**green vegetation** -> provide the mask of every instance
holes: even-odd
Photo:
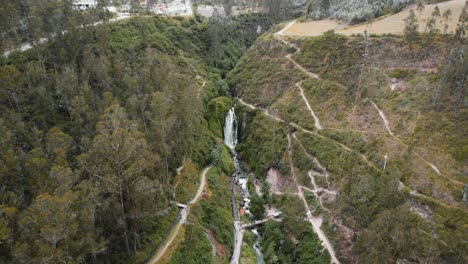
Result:
[[[229,186],[229,177],[217,168],[213,168],[208,172],[207,176],[210,193],[210,199],[200,201],[201,213],[201,220],[204,226],[212,230],[217,240],[228,250],[232,249],[233,243],[233,237],[234,237],[232,225],[232,217],[231,200]]]
[[[64,259],[74,262],[93,260],[98,263],[126,263],[142,260],[161,240],[174,217],[172,210],[167,217],[161,216],[172,199],[184,203],[190,199],[196,189],[200,169],[213,162],[229,175],[234,168],[227,149],[219,141],[225,112],[232,105],[229,96],[229,91],[221,76],[231,68],[257,35],[255,26],[259,20],[268,29],[268,19],[257,15],[244,15],[222,22],[217,29],[230,34],[223,37],[220,54],[215,55],[210,31],[213,21],[199,21],[189,18],[138,17],[114,23],[82,28],[71,28],[67,34],[58,34],[45,43],[25,52],[17,52],[0,59],[0,120],[2,136],[0,150],[1,207],[0,212],[0,262],[57,262]],[[205,202],[203,216],[221,244],[230,249],[232,242],[231,213],[229,191],[223,189],[215,196],[227,199]],[[229,188],[229,177],[220,177],[219,182]],[[200,230],[187,229],[185,235],[187,239]],[[221,69],[213,68],[218,61],[229,61]],[[185,164],[179,176],[175,172],[184,160]],[[46,234],[41,231],[44,226],[48,228]],[[219,218],[219,223],[210,221]]]
[[[50,36],[66,30],[72,30],[77,27],[89,25],[98,21],[110,18],[110,13],[103,9],[102,1],[99,1],[99,7],[82,12],[73,9],[71,0],[46,0],[24,1],[14,1],[10,0],[2,2],[0,9],[0,52],[10,49],[21,43],[33,43],[37,41],[41,38]]]
[[[360,262],[365,263],[392,263],[399,258],[406,258],[410,257],[417,261],[423,262],[425,261],[438,262],[443,259],[452,263],[462,263],[466,261],[466,246],[460,244],[463,239],[462,237],[467,231],[466,211],[458,209],[437,206],[430,217],[430,221],[426,221],[419,216],[414,212],[409,212],[408,206],[402,206],[395,209],[383,211],[376,219],[362,234],[358,239],[356,246],[356,251],[361,255]],[[435,237],[433,232],[437,232],[439,236]],[[421,208],[425,208],[422,204],[417,206]]]
[[[244,233],[243,240],[244,245],[242,247],[241,251],[241,255],[239,263],[244,264],[257,264],[256,259],[255,250],[254,252],[253,246],[255,239],[255,235],[250,230],[246,230]]]
[[[381,36],[377,38],[364,36],[349,38],[329,32],[322,36],[303,39],[290,39],[302,50],[292,57],[306,69],[321,76],[319,80],[302,76],[296,67],[289,67],[285,55],[295,51],[275,41],[271,34],[264,35],[241,60],[237,67],[228,75],[229,82],[243,100],[255,105],[266,107],[271,114],[280,117],[288,123],[293,122],[306,129],[313,130],[313,120],[295,84],[301,80],[305,96],[325,129],[308,134],[298,129],[290,128],[310,155],[318,159],[330,174],[328,181],[323,177],[315,177],[318,186],[338,191],[338,197],[325,201],[329,214],[321,209],[315,198],[307,191],[306,198],[314,215],[325,214],[323,227],[342,261],[370,263],[393,263],[398,259],[415,260],[421,262],[437,262],[464,263],[467,249],[460,244],[463,240],[459,235],[466,233],[466,223],[462,219],[467,214],[462,200],[466,179],[462,177],[466,161],[466,135],[462,131],[466,124],[466,108],[463,103],[466,83],[463,74],[462,50],[466,50],[466,42],[434,32],[421,34],[410,46],[407,39],[399,36]],[[282,169],[283,175],[288,175],[288,168],[284,166],[287,126],[265,115],[263,111],[255,110],[246,115],[247,126],[243,131],[239,151],[260,179],[271,166]],[[321,171],[293,138],[292,150],[299,183],[311,189],[308,170]],[[292,194],[272,198],[273,206],[280,209],[285,217],[304,216],[303,203]],[[391,135],[385,126],[383,119],[370,100],[379,108],[386,117]],[[267,255],[282,251],[267,249],[268,242],[262,241]],[[393,237],[384,243],[372,243],[380,237]],[[285,184],[279,187],[282,192],[295,192]],[[425,55],[430,53],[433,58],[430,63]],[[350,254],[354,238],[358,241]],[[272,133],[273,128],[277,131],[284,129],[282,133]],[[440,176],[429,162],[440,170]],[[278,76],[291,76],[279,81]],[[428,219],[421,213],[421,209],[427,213]],[[273,148],[275,155],[269,155]],[[274,258],[281,259],[277,253]]]
[[[199,176],[200,172],[196,169],[195,165],[191,160],[187,160],[183,165],[182,169],[178,175],[174,178],[175,184],[175,201],[180,202],[185,204],[192,199],[194,194],[196,193],[197,187],[200,183],[199,182]]]
[[[294,133],[309,155],[318,159],[330,174],[329,178],[317,177],[316,183],[332,196],[324,209],[309,191],[305,197],[314,215],[325,214],[323,228],[343,262],[388,263],[407,261],[446,263],[467,263],[468,249],[465,242],[468,216],[465,202],[467,149],[466,128],[468,124],[466,102],[466,7],[460,16],[455,36],[444,36],[434,24],[448,21],[448,15],[435,11],[427,24],[425,33],[418,32],[417,13],[407,19],[406,37],[390,36],[348,38],[329,32],[319,37],[291,40],[301,49],[291,58],[321,78],[308,78],[286,56],[298,51],[293,45],[286,45],[270,33],[280,29],[276,26],[247,51],[258,36],[258,27],[264,32],[275,22],[291,16],[290,1],[267,1],[267,13],[227,17],[199,18],[137,17],[111,24],[81,27],[109,15],[101,10],[78,13],[70,10],[70,1],[53,1],[41,6],[42,1],[18,1],[0,6],[1,50],[48,36],[49,40],[27,51],[0,58],[0,254],[0,263],[59,263],[63,262],[130,263],[142,261],[163,238],[176,217],[174,202],[187,203],[199,185],[199,172],[209,164],[214,165],[207,173],[207,186],[164,260],[173,263],[226,263],[231,255],[234,237],[229,178],[234,169],[229,150],[221,141],[225,113],[234,105],[240,118],[240,154],[263,184],[264,197],[253,196],[251,210],[256,218],[262,218],[267,203],[282,211],[282,221],[269,221],[260,230],[267,263],[330,263],[330,258],[305,218],[303,202],[290,187],[293,180],[286,160],[288,151],[292,152],[299,183],[312,188],[307,173],[310,169],[322,171],[294,138],[289,151],[286,133]],[[284,195],[269,194],[264,179],[269,168],[277,168],[284,176],[275,185]],[[286,121],[279,122],[261,110],[251,110],[240,105],[231,95],[239,96]],[[296,84],[302,83],[305,98],[317,114],[324,129],[317,129]],[[249,248],[242,257],[243,261],[252,261],[254,252]],[[315,132],[309,132],[286,125],[291,122]],[[330,2],[321,1],[321,10],[331,9]],[[246,238],[247,246],[254,242],[250,233]],[[212,247],[217,247],[217,256],[212,258]]]
[[[287,54],[282,44],[279,40],[274,39],[267,34],[262,41],[249,50],[227,77],[228,82],[233,92],[243,98],[250,98],[247,102],[254,101],[261,105],[269,105],[288,88],[289,85],[300,76],[299,72],[295,72],[292,64],[285,57]],[[275,54],[274,58],[270,54]]]
[[[287,167],[282,160],[282,155],[286,146],[286,130],[282,125],[261,113],[254,116],[252,121],[248,123],[248,126],[242,136],[241,144],[237,145],[241,156],[248,162],[249,167],[254,171],[256,176],[263,179],[268,168],[273,167],[284,169]]]
[[[321,245],[321,242],[308,222],[291,218],[287,218],[280,222],[269,221],[259,230],[262,235],[262,243],[264,250],[265,259],[267,263],[323,263],[321,264],[330,263],[330,257]]]
[[[330,31],[323,34],[322,36],[314,38],[308,38],[304,43],[301,52],[295,55],[294,58],[302,65],[311,71],[318,74],[322,78],[336,81],[347,86],[358,81],[355,77],[359,76],[361,70],[359,66],[362,62],[363,46],[358,44],[354,45],[350,45],[347,37],[336,34],[332,31]],[[355,42],[359,43],[360,39],[358,38]]]
[[[169,263],[175,264],[196,263],[205,264],[215,263],[211,254],[212,249],[209,241],[202,227],[194,225],[188,225],[185,234],[185,238],[181,246],[177,250],[174,256]]]
[[[204,260],[208,263],[215,263],[226,262],[229,260],[230,254],[233,244],[234,231],[232,227],[232,217],[231,200],[229,186],[230,179],[223,171],[221,167],[212,167],[206,174],[208,184],[202,199],[197,205],[191,208],[191,213],[185,239],[181,247],[173,258],[171,263],[203,263]],[[212,257],[212,247],[205,231],[213,234],[214,242],[219,245],[216,259]]]
[[[224,121],[227,113],[232,106],[232,99],[228,97],[218,97],[211,100],[207,105],[206,117],[205,117],[208,122],[208,126],[215,136],[219,138],[223,138],[223,133],[222,135],[224,125]]]

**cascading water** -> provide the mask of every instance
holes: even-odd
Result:
[[[227,146],[233,151],[235,151],[235,148],[238,142],[237,137],[237,121],[234,107],[229,110],[229,111],[226,117],[224,129],[224,141]]]
[[[247,174],[242,167],[235,148],[238,143],[238,132],[237,134],[238,125],[234,107],[229,110],[229,111],[225,118],[224,133],[224,143],[231,149],[233,162],[235,166],[235,172],[232,177],[235,177],[235,180],[239,186],[240,184],[243,194],[243,199],[241,205],[245,211],[245,213],[251,216],[252,215],[249,209],[250,207],[250,196],[247,185],[248,179]],[[257,264],[265,264],[262,252],[261,253],[260,236],[255,228],[253,231],[256,237],[253,247],[255,251],[257,259]],[[239,244],[238,250],[240,251],[240,246],[242,243],[242,235],[237,234],[235,235],[236,239],[241,236],[240,241],[236,241],[236,245]],[[237,262],[240,254],[238,251],[235,260],[236,258]],[[230,194],[234,197],[234,193]],[[236,228],[236,232],[240,231]],[[236,226],[236,219],[234,225]],[[236,261],[232,262],[230,263],[236,263]],[[237,225],[239,225],[238,220]]]

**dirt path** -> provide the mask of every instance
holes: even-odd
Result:
[[[323,127],[321,126],[319,118],[317,116],[313,110],[309,102],[304,93],[304,91],[301,85],[302,82],[296,83],[296,85],[299,88],[300,92],[301,95],[309,110],[311,114],[314,119],[314,126],[319,130],[323,129]]]
[[[294,53],[286,55],[286,58],[294,64],[296,68],[297,68],[302,72],[306,74],[309,78],[318,79],[320,79],[319,75],[315,73],[308,71],[296,61],[292,58],[293,55],[299,53],[301,50],[298,46],[289,42],[282,38],[283,32],[286,30],[296,22],[292,21],[284,28],[278,32],[274,34],[274,35],[286,45],[289,45],[295,48],[296,51]],[[310,112],[314,120],[314,125],[317,130],[320,130],[324,128],[321,126],[319,118],[313,110],[310,103],[305,95],[304,90],[302,86],[302,81],[295,83],[296,86],[300,91],[301,96],[306,105]]]
[[[196,203],[199,199],[201,195],[202,194],[206,184],[206,174],[212,166],[208,166],[203,172],[201,176],[201,182],[199,187],[195,196],[184,209],[182,205],[180,206],[182,207],[181,218],[175,228],[175,229],[171,234],[170,238],[160,250],[156,253],[152,259],[148,261],[149,264],[153,264],[157,263],[166,252],[178,234],[183,223],[185,225],[190,209],[189,211],[189,206]]]
[[[374,107],[378,112],[384,123],[386,129],[391,136],[395,137],[395,136],[389,127],[389,122],[385,115],[377,106],[370,98],[369,100],[373,105]]]
[[[317,130],[321,130],[323,128],[318,117],[313,110],[309,102],[304,93],[304,89],[301,85],[303,81],[296,83],[296,86],[300,91],[301,96],[310,112],[314,120],[314,124]],[[386,129],[389,134],[398,141],[404,145],[407,146],[402,140],[395,136],[390,128],[388,120],[385,115],[372,100],[369,100],[378,112],[384,123]],[[300,52],[300,48],[293,44],[283,39],[282,36],[285,35],[285,31],[289,28],[296,23],[296,21],[292,21],[284,28],[274,35],[281,40],[284,44],[292,46],[296,48],[296,52],[293,54]],[[305,73],[311,78],[320,79],[319,75],[308,71],[293,59],[292,58],[292,54],[288,54],[286,57],[300,70]],[[442,175],[439,169],[432,163],[423,158],[420,154],[416,153],[416,155],[434,170],[437,174]],[[370,165],[375,168],[376,168],[367,158],[366,156],[361,153],[358,154]],[[347,150],[352,151],[348,147],[338,142],[336,142]],[[455,181],[449,178],[446,178],[458,184],[461,184],[461,182]]]
[[[368,165],[378,169],[373,163],[371,163],[365,155],[348,147],[340,142],[328,137],[326,137],[318,133],[304,128],[296,123],[292,122],[288,123],[282,119],[269,113],[270,112],[266,109],[259,107],[257,107],[251,104],[247,103],[243,100],[240,98],[238,98],[239,102],[253,110],[257,110],[257,109],[262,111],[268,116],[278,122],[285,123],[283,124],[289,125],[307,134],[311,134],[319,137],[323,139],[330,140],[345,150],[351,152],[353,152],[359,155]]]
[[[276,33],[279,35],[283,35],[286,30],[287,30],[296,23],[296,20],[289,22],[285,27],[278,32]]]
[[[206,229],[205,228],[204,232],[210,242],[212,249],[212,255],[214,258],[217,254],[217,250],[215,240],[211,233]]]
[[[292,157],[291,136],[290,134],[287,135],[288,141],[288,159],[289,161],[291,174],[298,190],[298,195],[303,202],[304,206],[306,212],[307,220],[312,226],[314,231],[322,242],[322,245],[326,248],[330,255],[331,259],[331,263],[339,264],[340,263],[337,258],[334,250],[328,238],[325,234],[320,228],[323,221],[322,217],[314,217],[311,212],[308,204],[305,198],[303,191],[304,186],[300,186],[298,183],[297,176],[295,171]]]
[[[198,89],[197,94],[197,98],[199,98],[204,87],[205,87],[206,83],[206,81],[203,81],[202,86]]]
[[[407,147],[409,146],[401,140],[401,139],[394,135],[389,126],[389,122],[386,116],[382,110],[370,99],[369,100],[377,111],[378,111],[379,114],[384,123],[384,125],[389,134],[399,142]],[[441,175],[441,173],[440,171],[433,163],[429,162],[423,158],[422,157],[420,154],[416,153],[416,155],[432,168],[437,174]]]
[[[156,264],[166,252],[178,234],[182,225],[186,222],[187,214],[187,210],[188,209],[184,208],[181,213],[181,218],[178,223],[175,229],[171,234],[171,236],[169,240],[165,243],[164,247],[160,249],[156,255],[150,260],[147,262],[151,264]]]
[[[320,79],[320,75],[308,71],[292,58],[293,55],[300,52],[300,48],[282,38],[282,36],[289,35],[285,32],[297,22],[296,21],[289,22],[286,27],[274,34],[277,38],[281,40],[285,45],[293,46],[296,50],[294,54],[289,54],[285,57],[292,62],[298,69],[305,73],[311,78]],[[306,104],[311,114],[314,119],[314,124],[317,130],[321,130],[323,128],[318,117],[313,110],[309,102],[304,93],[304,89],[301,85],[303,81],[296,83],[296,87],[298,87],[302,98]],[[408,147],[408,145],[395,135],[390,128],[389,122],[385,115],[372,100],[369,100],[378,112],[384,123],[386,129],[389,134],[396,140],[402,144]],[[437,166],[423,158],[419,153],[415,152],[416,156],[428,165],[439,175],[443,176],[441,172]],[[361,153],[358,154],[366,161],[366,163],[375,168],[378,168],[369,161],[365,155]],[[449,178],[444,176],[447,179],[457,184],[462,185],[463,183]],[[352,152],[352,150],[339,142],[336,142],[342,147]],[[338,84],[340,87],[345,88],[342,84]],[[458,0],[452,1],[453,2],[461,2]],[[300,130],[306,131],[302,129]]]
[[[189,204],[190,205],[194,204],[198,201],[202,194],[206,184],[206,174],[212,166],[208,166],[203,172],[201,176],[201,183],[195,196]]]
[[[26,51],[34,47],[35,45],[28,43],[24,43],[22,44],[16,48],[10,50],[6,50],[3,54],[3,56],[8,57],[12,52],[17,51]],[[115,18],[109,19],[108,22],[110,23],[118,21],[132,17],[129,15],[131,14],[123,13],[117,13],[117,17]],[[42,44],[49,40],[49,38],[41,38],[36,42],[36,46],[38,44]],[[86,26],[86,27],[99,25],[105,23],[102,21],[101,21],[94,23]],[[66,29],[65,31],[61,32],[61,34],[65,34],[67,33]],[[52,39],[55,35],[55,33],[52,37]]]
[[[405,143],[391,131],[389,124],[389,122],[384,112],[370,99],[369,100],[378,112],[380,116],[384,123],[386,129],[389,135],[393,137],[396,141],[408,148],[410,147]],[[414,154],[425,163],[434,171],[439,175],[452,182],[458,185],[462,186],[466,185],[464,183],[456,180],[454,180],[442,174],[438,167],[424,158],[423,156],[418,153],[419,152],[413,151]]]
[[[325,193],[334,197],[334,200],[338,194],[336,191],[329,189],[329,182],[328,180],[329,174],[324,167],[320,164],[318,160],[314,157],[306,150],[301,141],[297,138],[296,133],[293,133],[293,137],[297,142],[308,158],[319,166],[323,172],[323,173],[318,172],[311,169],[307,174],[314,189],[303,187],[303,189],[313,193],[316,198],[319,202],[320,206],[326,211],[329,212],[329,209],[323,205],[323,194]],[[315,176],[325,177],[327,184],[327,188],[323,188],[318,186],[315,180]]]

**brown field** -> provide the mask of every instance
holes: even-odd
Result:
[[[399,13],[387,16],[374,20],[374,22],[369,24],[361,24],[349,26],[340,22],[333,20],[326,20],[303,22],[297,22],[284,31],[284,35],[309,36],[315,36],[320,35],[326,31],[334,29],[336,33],[347,35],[362,33],[366,30],[370,34],[402,34],[405,26],[404,19],[408,16],[411,9],[414,9],[420,25],[420,31],[424,31],[426,22],[431,15],[436,5],[426,5],[419,20],[420,13],[415,10],[415,6],[406,9]],[[454,0],[437,4],[440,10],[441,14],[448,9],[451,9],[452,13],[451,19],[448,24],[448,33],[454,33],[458,20],[458,18],[465,4],[465,0]],[[438,22],[437,27],[443,32],[443,23]]]

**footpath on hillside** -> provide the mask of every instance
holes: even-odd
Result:
[[[201,182],[196,194],[192,200],[186,205],[181,204],[177,204],[181,209],[181,217],[174,230],[168,238],[166,242],[162,242],[165,244],[158,251],[154,253],[153,257],[145,263],[152,264],[157,263],[166,252],[178,234],[182,225],[185,224],[190,211],[189,206],[197,203],[199,200],[202,194],[206,184],[206,175],[209,170],[212,167],[210,166],[205,169],[201,175]]]

